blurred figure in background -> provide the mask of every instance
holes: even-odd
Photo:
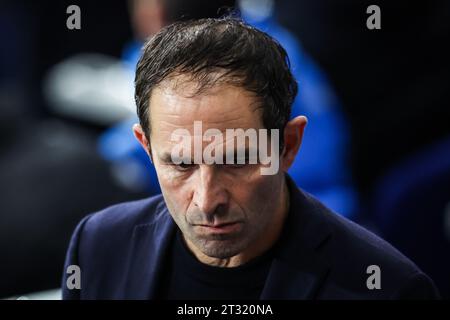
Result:
[[[301,187],[315,195],[333,210],[348,217],[353,217],[356,213],[357,196],[352,184],[352,179],[348,164],[349,141],[347,125],[338,100],[324,74],[302,48],[295,36],[280,25],[274,16],[274,0],[259,1],[249,0],[238,1],[238,7],[243,19],[257,28],[268,33],[280,42],[286,49],[289,55],[293,72],[299,84],[299,94],[293,106],[292,117],[303,113],[310,119],[306,135],[313,138],[306,140],[302,147],[305,151],[296,160],[289,172],[293,178]],[[152,195],[160,192],[155,170],[149,162],[148,157],[133,137],[130,127],[139,120],[135,115],[108,130],[101,138],[99,145],[101,154],[113,163],[120,181],[134,189],[146,189]],[[137,0],[130,2],[131,15],[135,32],[135,40],[128,44],[124,53],[123,60],[133,73],[142,45],[142,40],[153,34],[167,22],[179,19],[195,19],[203,16],[195,10],[190,15],[187,10],[176,6],[176,2],[168,0]],[[219,7],[212,7],[207,17],[222,16],[219,9],[233,8],[233,2],[225,2]],[[201,8],[206,12],[205,1],[184,1],[184,8]],[[323,154],[334,155],[324,158]]]

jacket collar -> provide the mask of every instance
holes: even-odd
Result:
[[[260,299],[314,299],[318,293],[329,271],[329,264],[323,251],[329,241],[331,233],[324,219],[319,219],[325,210],[306,194],[299,190],[290,177],[286,175],[290,196],[290,208],[279,243],[275,251],[275,256]],[[170,245],[176,230],[176,226],[162,200],[153,221],[147,224],[137,225],[134,230],[128,269],[126,276],[126,297],[133,299],[157,299],[158,280],[162,275]]]
[[[331,231],[327,223],[321,217],[324,213],[324,208],[307,194],[301,191],[290,177],[285,175],[290,193],[290,208],[279,242],[266,284],[261,295],[261,299],[315,299],[330,269],[330,264],[325,253],[331,237]]]
[[[169,252],[171,242],[176,230],[176,226],[163,200],[155,211],[155,217],[150,223],[137,225],[134,229],[129,261],[130,263],[126,276],[125,298],[130,299],[157,299],[158,280],[162,278],[163,268],[166,267],[166,259]]]

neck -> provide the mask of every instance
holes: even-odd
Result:
[[[283,176],[282,183],[280,202],[277,207],[278,209],[271,220],[267,224],[258,237],[243,251],[234,256],[223,259],[208,256],[196,248],[194,244],[183,236],[184,239],[187,246],[200,262],[213,266],[226,267],[237,267],[261,255],[270,249],[277,241],[281,233],[289,208],[289,193],[285,176],[284,178]]]

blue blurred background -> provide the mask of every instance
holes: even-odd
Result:
[[[60,282],[65,251],[76,223],[86,214],[118,202],[141,198],[160,192],[154,169],[132,135],[131,127],[137,120],[133,95],[134,70],[143,41],[165,25],[177,20],[220,16],[232,12],[277,39],[288,51],[293,72],[299,84],[299,94],[293,105],[292,117],[303,113],[309,120],[301,152],[289,172],[300,187],[313,194],[336,212],[365,226],[389,241],[413,260],[434,279],[444,297],[450,298],[450,80],[449,43],[450,37],[450,2],[432,1],[415,5],[406,1],[378,1],[381,11],[381,30],[368,30],[366,25],[368,1],[338,0],[297,1],[279,0],[190,0],[66,1],[3,0],[0,6],[0,297],[10,297],[57,288]],[[74,3],[81,8],[81,30],[68,30],[66,8]]]

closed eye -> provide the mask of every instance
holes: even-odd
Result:
[[[170,164],[178,170],[181,171],[187,171],[192,169],[197,165],[195,164],[189,164],[185,163],[182,163],[178,164]]]
[[[246,166],[248,164],[223,164],[228,168],[234,168],[232,169],[242,168]]]

